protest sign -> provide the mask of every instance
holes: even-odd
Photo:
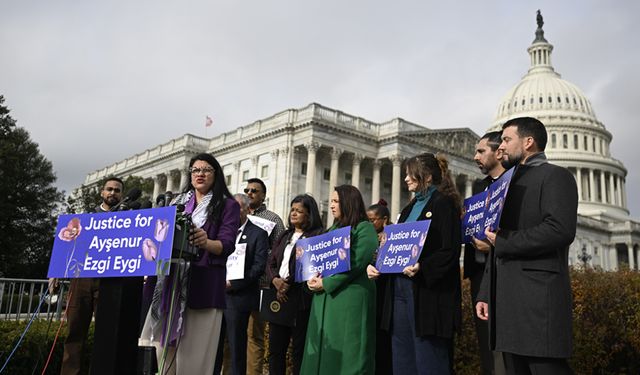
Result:
[[[247,218],[254,224],[267,232],[267,233],[270,237],[272,231],[274,228],[276,224],[275,222],[253,215],[247,215]]]
[[[462,223],[463,242],[470,242],[472,236],[481,240],[486,239],[485,228],[489,227],[491,231],[495,231],[498,227],[504,204],[515,167],[505,172],[500,178],[492,183],[487,190],[464,200],[464,208],[465,214]]]
[[[168,264],[171,257],[176,210],[175,206],[129,211],[86,214],[60,215],[58,220],[48,273],[48,277],[63,278],[88,277],[98,278],[106,277],[148,276],[168,273]]]
[[[423,220],[414,222],[389,225],[385,226],[381,240],[376,263],[376,269],[381,273],[401,273],[405,267],[414,265],[418,260],[424,245],[430,224],[431,220]]]
[[[228,256],[226,266],[227,271],[226,278],[228,280],[233,280],[244,279],[244,274],[246,254],[247,243],[236,243],[234,252]]]
[[[297,241],[295,246],[296,266],[295,282],[300,282],[305,281],[318,274],[324,277],[350,270],[350,231],[351,227],[347,226],[316,236],[309,238],[302,238]]]
[[[484,234],[484,222],[487,191],[482,192],[465,199],[463,204],[464,216],[462,222],[463,243],[470,243],[473,237],[480,239],[486,238]]]

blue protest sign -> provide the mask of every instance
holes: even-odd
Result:
[[[424,246],[431,220],[412,222],[385,226],[378,253],[378,257],[376,263],[376,269],[381,273],[401,273],[405,267],[414,265],[418,260]]]
[[[325,277],[350,270],[350,233],[351,227],[347,226],[316,236],[309,238],[302,238],[297,241],[295,249],[296,255],[296,270],[295,281],[300,282],[308,280],[319,273],[323,277]]]
[[[485,228],[489,227],[492,232],[497,229],[510,183],[515,169],[515,167],[505,172],[500,178],[492,183],[487,190],[464,200],[464,210],[465,214],[462,223],[463,242],[467,243],[471,241],[472,236],[481,240],[486,239]]]
[[[487,201],[484,228],[488,227],[491,231],[495,231],[498,227],[500,220],[509,186],[515,169],[515,166],[507,171],[487,189]]]
[[[168,273],[168,263],[171,257],[176,210],[174,206],[141,210],[101,213],[65,215],[59,216],[48,273],[48,277],[64,278],[79,277],[120,277],[156,275],[160,273]]]
[[[463,205],[465,213],[462,222],[463,243],[467,243],[471,242],[472,236],[481,239],[486,238],[484,231],[484,222],[487,193],[487,190],[465,199]]]

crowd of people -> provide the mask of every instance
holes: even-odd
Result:
[[[359,189],[350,185],[335,186],[328,203],[334,223],[325,230],[315,198],[305,193],[292,199],[286,224],[264,205],[267,187],[261,179],[249,179],[243,194],[230,194],[220,165],[212,154],[199,154],[189,161],[190,181],[180,194],[156,200],[157,205],[182,204],[194,222],[189,241],[200,250],[197,261],[173,263],[170,275],[145,284],[147,297],[152,295],[140,337],[156,347],[160,374],[261,374],[266,357],[270,375],[286,374],[289,354],[294,374],[452,374],[454,366],[454,339],[462,323],[460,254],[462,247],[463,200],[452,179],[447,159],[443,154],[419,153],[404,162],[406,188],[413,194],[397,218],[391,218],[385,201],[366,207]],[[475,239],[464,245],[464,276],[470,279],[482,365],[481,374],[570,374],[567,358],[571,356],[571,298],[567,256],[576,228],[577,194],[575,180],[566,169],[548,164],[544,155],[547,135],[544,125],[534,118],[518,118],[505,123],[502,131],[487,133],[477,144],[474,159],[486,179],[473,188],[477,192],[484,190],[509,168],[516,167],[499,226],[486,229],[486,240]],[[323,277],[318,274],[306,282],[296,282],[296,241],[350,226],[350,271]],[[417,262],[394,274],[379,272],[375,262],[382,232],[394,220],[397,224],[431,220],[425,242]],[[108,179],[102,191],[100,210],[108,211],[124,188],[121,179]],[[227,281],[226,264],[228,256],[239,249],[245,254],[244,277]],[[85,332],[67,336],[63,374],[77,350]],[[77,294],[86,300],[88,309],[94,301],[94,281],[75,281]],[[278,316],[261,313],[266,301],[278,302]],[[268,323],[268,352],[264,340]],[[78,323],[85,330],[86,318]]]

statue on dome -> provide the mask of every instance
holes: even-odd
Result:
[[[543,23],[544,25],[543,16],[542,17],[541,12],[538,8],[537,12],[536,21],[537,19],[537,24],[539,29],[542,29]]]

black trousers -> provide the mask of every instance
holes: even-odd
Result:
[[[555,358],[535,357],[525,356],[509,353],[503,353],[505,362],[506,370],[508,375],[570,375],[574,373],[569,366],[567,360],[563,358]]]
[[[310,310],[298,310],[296,317],[296,326],[290,327],[269,322],[269,375],[284,375],[286,372],[286,355],[290,340],[292,341],[292,349],[293,375],[299,375],[300,371],[304,349],[306,334],[309,318]]]

